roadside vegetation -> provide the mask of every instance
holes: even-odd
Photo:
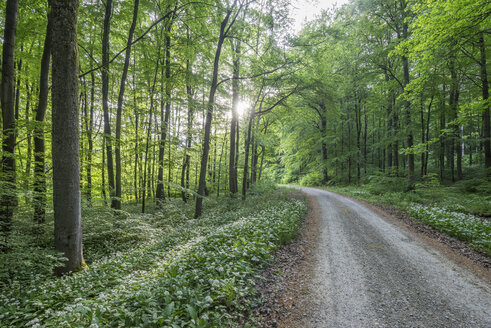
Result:
[[[278,247],[294,238],[306,209],[305,202],[290,198],[286,192],[276,191],[272,185],[260,184],[246,201],[227,198],[205,199],[206,216],[193,220],[193,206],[178,200],[168,201],[162,209],[148,214],[139,214],[135,206],[128,205],[119,217],[115,217],[107,207],[86,208],[84,212],[84,250],[89,269],[60,278],[52,277],[52,268],[62,261],[61,256],[49,250],[52,243],[53,219],[48,220],[37,232],[29,229],[29,218],[17,218],[12,236],[16,236],[12,252],[0,254],[0,327],[75,327],[100,326],[155,327],[159,326],[180,327],[210,327],[234,325],[254,304],[254,286],[259,276],[258,272],[271,258]]]
[[[421,183],[417,184],[415,189],[410,191],[406,190],[405,178],[388,177],[383,175],[375,175],[367,178],[366,184],[342,186],[331,186],[327,189],[357,198],[376,204],[388,205],[408,213],[413,218],[451,236],[469,243],[475,248],[480,250],[491,256],[491,178],[475,178],[461,181],[449,186],[441,185],[436,177],[431,175],[423,179]]]

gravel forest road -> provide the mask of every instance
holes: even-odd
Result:
[[[357,202],[331,192],[310,188],[299,188],[304,192],[314,197],[318,201],[321,218],[319,243],[315,256],[315,266],[308,296],[310,305],[300,322],[295,323],[296,326],[309,327],[481,327],[491,327],[491,286],[455,262],[440,254],[436,248],[417,236]]]

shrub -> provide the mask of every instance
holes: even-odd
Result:
[[[304,176],[300,179],[299,184],[303,186],[318,186],[322,184],[323,177],[321,172],[319,171],[314,171]]]
[[[387,176],[382,173],[368,177],[369,183],[367,186],[368,190],[373,194],[378,195],[383,194],[387,192],[404,192],[407,188],[407,179],[400,177],[391,177]]]

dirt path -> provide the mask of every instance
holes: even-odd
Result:
[[[300,241],[304,240],[301,253],[296,259],[297,267],[283,276],[284,281],[276,285],[277,305],[272,305],[272,316],[276,319],[265,322],[265,326],[294,327],[491,327],[491,288],[489,284],[476,276],[467,269],[445,255],[431,243],[367,207],[357,202],[331,192],[310,188],[300,188],[310,197],[311,209]],[[288,257],[283,254],[284,260],[279,259],[279,263],[288,267]]]

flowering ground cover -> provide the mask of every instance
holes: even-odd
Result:
[[[384,189],[381,184],[371,184],[361,186],[329,187],[330,190],[377,204],[389,205],[407,213],[413,218],[446,234],[468,243],[473,247],[491,256],[491,221],[489,217],[491,213],[491,195],[486,192],[468,192],[458,185],[450,187],[438,186],[424,186],[411,191],[392,190],[388,187]],[[396,184],[393,180],[387,184]]]
[[[253,294],[259,271],[272,257],[278,247],[292,239],[297,231],[307,207],[303,201],[292,199],[282,192],[252,194],[245,203],[236,199],[208,200],[206,215],[197,220],[190,219],[192,211],[176,205],[177,201],[168,203],[163,211],[142,215],[129,212],[117,219],[95,215],[85,220],[87,257],[93,259],[89,264],[89,270],[60,278],[53,278],[45,272],[32,275],[31,279],[18,278],[4,267],[0,291],[0,326],[5,327],[162,327],[204,327],[233,326],[254,304]],[[58,261],[57,255],[47,253],[54,262]],[[26,265],[25,270],[39,269],[34,265]],[[37,255],[43,255],[42,250],[38,250]]]

